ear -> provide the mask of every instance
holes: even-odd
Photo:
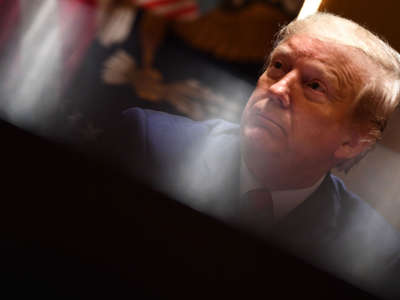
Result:
[[[355,157],[366,150],[372,146],[374,142],[373,141],[370,137],[357,133],[355,133],[350,136],[350,138],[345,140],[338,148],[334,153],[334,157],[338,160],[340,161],[350,159]]]

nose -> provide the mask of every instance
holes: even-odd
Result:
[[[292,70],[284,75],[283,77],[278,80],[269,87],[268,92],[270,93],[271,99],[279,102],[281,106],[288,109],[291,103],[291,90],[295,81],[297,80],[298,75],[296,70]]]

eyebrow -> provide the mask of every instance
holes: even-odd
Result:
[[[269,57],[269,59],[273,57],[274,56],[278,55],[290,57],[289,56],[294,52],[289,46],[285,45],[279,45],[272,51]]]
[[[267,57],[261,69],[261,74],[259,75],[261,75],[266,71],[273,56],[275,55],[277,47],[274,49],[273,49]],[[278,47],[280,47],[279,45]]]

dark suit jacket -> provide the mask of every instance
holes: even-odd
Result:
[[[149,182],[158,189],[195,209],[216,217],[224,222],[233,224],[238,208],[240,151],[239,146],[239,125],[219,120],[196,122],[186,118],[155,111],[133,108],[124,112],[124,118],[113,134],[110,150],[113,149],[112,157],[137,176]],[[329,173],[318,189],[305,201],[275,226],[272,231],[264,233],[266,237],[271,238],[288,251],[358,286],[383,296],[392,297],[398,292],[396,273],[399,258],[400,240],[399,233],[374,209],[358,197],[347,190],[341,180]]]

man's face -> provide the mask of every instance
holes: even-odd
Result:
[[[256,88],[251,96],[242,116],[241,131],[242,155],[250,170],[258,177],[263,179],[263,173],[269,173],[271,168],[282,168],[282,170],[291,170],[295,173],[307,172],[310,174],[320,172],[320,176],[336,164],[339,160],[337,149],[350,141],[352,134],[352,114],[354,106],[354,101],[363,81],[361,75],[360,60],[361,54],[351,48],[331,42],[324,42],[306,35],[295,35],[279,45],[271,54],[269,65],[264,73],[260,77]],[[307,183],[292,183],[300,187]]]

